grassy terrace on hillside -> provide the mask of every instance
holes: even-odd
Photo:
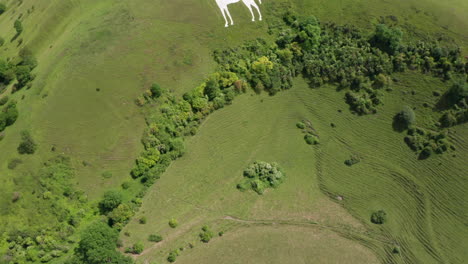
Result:
[[[457,151],[418,162],[402,139],[407,135],[392,131],[393,117],[402,110],[403,103],[415,109],[417,126],[432,132],[441,128],[435,124],[442,114],[432,108],[440,101],[432,92],[443,94],[450,88],[448,84],[427,75],[401,73],[390,87],[393,91],[381,94],[384,104],[377,107],[377,115],[360,117],[349,114],[343,92],[336,92],[333,86],[311,91],[302,80],[296,79],[290,90],[275,97],[242,95],[229,107],[210,115],[196,136],[189,141],[186,156],[173,164],[144,199],[143,206],[122,233],[125,246],[140,253],[142,240],[145,248],[137,262],[158,259],[165,262],[170,251],[183,247],[188,250],[178,252],[177,262],[216,257],[233,242],[232,256],[243,255],[246,245],[256,246],[259,240],[271,240],[264,247],[266,253],[273,247],[284,245],[279,234],[289,231],[288,239],[308,242],[308,246],[290,258],[300,263],[306,251],[320,251],[315,261],[322,262],[337,251],[359,262],[375,262],[379,259],[416,263],[447,262],[460,263],[468,257],[463,255],[466,233],[461,228],[466,207],[458,204],[466,188],[461,173],[466,170],[466,125],[451,127],[447,138],[456,146]],[[6,44],[1,51],[2,56],[14,56],[23,45],[31,46],[40,62],[32,91],[13,94],[10,100],[17,100],[21,116],[0,144],[0,176],[7,181],[2,188],[0,221],[8,223],[4,228],[36,227],[61,218],[42,213],[34,201],[47,196],[35,195],[44,192],[35,180],[39,169],[49,157],[63,152],[72,157],[73,178],[86,193],[77,192],[73,199],[91,199],[84,212],[74,209],[62,215],[67,222],[64,226],[76,224],[78,233],[98,215],[96,199],[106,190],[122,186],[122,201],[138,205],[143,201],[135,196],[143,187],[136,181],[130,181],[128,173],[138,151],[143,121],[132,101],[155,80],[175,93],[176,98],[197,85],[215,67],[209,55],[212,49],[233,46],[261,35],[270,43],[265,24],[239,22],[239,27],[213,29],[218,22],[216,6],[212,1],[189,3],[179,0],[155,3],[145,0],[123,1],[40,1],[24,0],[20,4],[7,0],[8,8],[0,19]],[[445,44],[460,44],[466,53],[466,22],[462,16],[467,6],[463,1],[448,0],[456,9],[431,1],[397,1],[393,3],[361,1],[298,1],[290,1],[302,12],[310,12],[326,21],[353,24],[367,28],[374,27],[368,22],[395,24],[405,29],[405,40],[438,38]],[[288,181],[260,199],[234,190],[246,165],[257,158],[279,162],[288,173]],[[18,160],[14,154],[20,141],[20,131],[30,130],[39,147],[35,155]],[[295,123],[307,119],[320,134],[320,145],[307,146]],[[200,228],[207,224],[215,233],[226,232],[222,237],[214,237],[208,245],[199,243]],[[268,21],[273,24],[274,9],[283,10],[281,4],[288,1],[263,1]],[[389,219],[382,227],[370,224],[370,214],[384,208]],[[123,215],[132,216],[135,209],[123,205],[109,216],[111,225]],[[244,255],[248,259],[280,261],[285,255],[278,250],[278,256]],[[162,234],[165,241],[155,244],[147,241],[149,229]],[[237,230],[251,230],[243,246],[234,235]],[[8,42],[17,32],[12,23],[19,18],[24,29],[14,42]],[[341,203],[360,223],[323,195],[320,190]],[[320,248],[314,239],[337,242],[334,248]],[[357,154],[362,161],[349,168],[342,162]],[[231,10],[247,21],[247,15],[240,4]],[[68,202],[59,189],[51,197],[59,196],[60,209]],[[257,228],[252,225],[278,225],[283,224],[276,230]],[[296,234],[307,230],[320,234],[314,238]],[[173,229],[168,226],[169,219],[177,219],[179,225]],[[66,251],[72,248],[78,237],[73,236]],[[80,215],[81,221],[66,216]],[[45,201],[43,210],[50,209]]]

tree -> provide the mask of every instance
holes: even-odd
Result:
[[[123,201],[123,197],[122,193],[116,190],[110,190],[106,192],[105,191],[103,198],[100,202],[99,204],[99,208],[100,208],[102,213],[107,213],[118,207],[122,202]]]
[[[406,106],[405,106],[402,111],[398,114],[398,119],[405,128],[409,128],[411,126],[415,124],[416,120],[416,116],[414,112],[410,107]]]
[[[131,264],[132,260],[129,258],[122,255],[115,249],[118,238],[118,232],[102,222],[94,222],[82,233],[80,241],[77,248],[75,250],[75,257],[71,263],[101,264],[105,263],[120,264]]]
[[[118,230],[121,230],[134,214],[134,212],[131,207],[127,204],[120,204],[108,214],[109,220],[109,225],[110,225]]]
[[[385,223],[387,219],[387,215],[385,211],[381,210],[378,211],[374,212],[373,212],[371,216],[371,222],[375,224],[383,224]]]
[[[396,53],[400,49],[403,33],[400,29],[396,28],[390,28],[383,24],[378,24],[376,27],[375,32],[369,42],[370,42],[372,46],[376,47],[385,52],[392,55]]]
[[[20,35],[23,31],[23,26],[21,21],[19,20],[15,20],[14,25],[14,27],[17,33],[17,35]]]
[[[451,87],[447,93],[447,97],[453,105],[457,103],[462,99],[466,97],[468,97],[468,83],[464,81],[456,81]]]
[[[17,149],[20,154],[34,154],[37,148],[37,144],[34,141],[29,132],[29,131],[25,131],[27,130],[21,132],[22,141],[20,143]]]
[[[159,98],[162,94],[162,90],[160,86],[158,84],[154,83],[150,88],[151,93],[153,98]]]

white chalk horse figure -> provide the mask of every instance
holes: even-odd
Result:
[[[255,1],[256,0],[216,0],[216,2],[222,13],[225,20],[225,27],[229,27],[229,22],[226,16],[228,16],[232,25],[234,25],[234,23],[228,8],[229,3],[230,4],[237,3],[242,1],[247,7],[249,10],[252,16],[252,21],[255,21],[255,16],[252,7],[256,9],[259,15],[259,19],[257,20],[261,21],[262,19],[262,15],[258,6]],[[261,0],[259,0],[260,5],[262,3]]]

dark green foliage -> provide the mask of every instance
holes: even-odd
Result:
[[[0,112],[0,132],[2,132],[8,126],[9,126],[13,125],[16,121],[18,117],[18,111],[16,105],[16,101],[10,101],[7,105],[2,108]]]
[[[7,10],[7,6],[3,3],[0,3],[0,15],[1,15]]]
[[[157,243],[163,240],[163,237],[161,235],[157,234],[152,234],[150,235],[149,235],[148,239],[149,241]]]
[[[139,242],[135,243],[132,247],[132,253],[135,254],[141,254],[143,252],[144,248],[144,246],[142,242]]]
[[[311,145],[315,145],[319,144],[319,139],[314,135],[310,134],[306,134],[304,137],[304,141],[305,140],[307,144]]]
[[[113,227],[117,230],[121,230],[130,220],[134,215],[134,206],[128,203],[122,203],[124,204],[120,204],[107,215],[109,220],[108,221],[109,225]]]
[[[154,83],[150,88],[152,98],[159,98],[162,94],[162,89],[158,84]]]
[[[121,184],[122,189],[126,190],[126,189],[130,188],[130,182],[126,181]]]
[[[168,223],[171,228],[176,228],[178,225],[178,221],[174,218],[172,218]]]
[[[256,161],[245,169],[243,174],[244,176],[244,181],[236,186],[240,190],[252,189],[259,194],[263,194],[266,188],[276,188],[281,184],[284,179],[285,175],[281,168],[275,163],[269,163],[261,161]]]
[[[402,111],[397,114],[394,119],[394,127],[396,128],[400,128],[400,130],[408,129],[414,125],[415,125],[416,119],[416,115],[413,110],[413,109],[407,106],[405,106]]]
[[[120,252],[116,251],[116,247],[118,238],[118,232],[102,222],[94,222],[82,233],[80,241],[75,251],[74,258],[71,263],[96,264],[110,263],[117,264],[129,264],[134,262],[129,257],[123,256]]]
[[[350,159],[345,160],[345,162],[344,162],[346,165],[351,167],[352,166],[360,162],[361,161],[360,157],[356,155],[352,155],[350,158]]]
[[[304,129],[305,128],[305,124],[302,122],[298,122],[297,124],[296,122],[296,127],[300,129]]]
[[[140,218],[139,221],[140,224],[146,224],[147,222],[147,218],[144,216]]]
[[[468,122],[468,83],[464,81],[456,81],[450,89],[444,96],[438,104],[441,105],[448,104],[449,109],[444,112],[440,119],[441,127],[449,127]]]
[[[206,225],[202,227],[202,231],[199,235],[201,241],[205,243],[207,243],[213,238],[214,234],[207,225]]]
[[[16,34],[19,35],[23,32],[23,26],[21,21],[19,20],[15,20],[14,25],[15,31],[16,29]]]
[[[390,28],[383,24],[378,24],[376,27],[375,32],[370,41],[372,46],[376,47],[385,52],[392,55],[398,52],[401,46],[402,39],[403,33],[400,29],[396,28]]]
[[[414,151],[419,154],[419,159],[426,159],[434,153],[441,154],[454,148],[452,144],[448,140],[446,132],[439,132],[429,131],[419,127],[409,128],[405,141],[410,148]]]
[[[167,257],[168,262],[172,263],[175,262],[177,257],[179,256],[180,252],[178,249],[174,249],[176,250],[172,250],[169,254],[168,259]]]
[[[107,213],[118,207],[122,202],[123,200],[123,196],[121,192],[116,190],[110,190],[105,192],[103,197],[101,201],[99,203],[99,207],[102,213]]]
[[[387,215],[385,211],[381,210],[375,212],[373,212],[371,216],[371,222],[375,224],[379,224],[380,225],[385,223],[387,219]]]
[[[29,131],[25,130],[21,132],[21,141],[17,149],[19,154],[34,154],[37,148],[37,145],[33,139]]]

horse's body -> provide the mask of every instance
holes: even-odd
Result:
[[[223,16],[225,20],[225,27],[229,27],[229,22],[227,18],[228,16],[232,25],[234,25],[234,23],[228,8],[229,3],[230,4],[237,3],[242,1],[247,7],[249,10],[252,16],[252,21],[255,21],[255,16],[252,7],[256,9],[259,15],[259,21],[263,20],[262,19],[262,15],[258,6],[255,1],[256,0],[216,0],[216,2],[221,11]],[[261,0],[259,0],[260,5],[262,3]]]

